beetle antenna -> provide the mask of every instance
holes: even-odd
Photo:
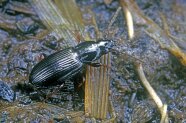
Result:
[[[126,53],[124,53],[112,48],[111,51],[112,52],[116,52],[120,54],[124,54],[129,56],[139,61],[140,61],[140,62],[145,64],[146,63],[142,60],[131,55]]]

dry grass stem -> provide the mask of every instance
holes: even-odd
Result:
[[[164,105],[159,97],[155,91],[147,80],[143,71],[142,65],[141,64],[137,64],[137,70],[139,77],[141,81],[141,82],[151,97],[155,102],[160,112],[163,119],[162,118],[162,123],[168,123],[167,120],[168,122],[168,117],[166,105]]]
[[[129,39],[133,39],[134,35],[134,28],[133,23],[133,19],[132,15],[130,11],[125,5],[124,1],[122,0],[120,0],[121,5],[123,9],[126,21],[128,30],[128,33]]]
[[[111,118],[107,120],[103,121],[103,123],[114,123],[116,119],[116,115],[115,110],[113,105],[112,100],[109,100],[109,113],[111,114]]]
[[[121,10],[121,7],[118,7],[118,8],[111,20],[108,26],[108,30],[110,30],[111,27],[116,19],[118,15]]]
[[[167,50],[177,58],[182,64],[182,65],[186,66],[186,55],[177,45],[172,37],[168,34],[167,34],[165,30],[169,29],[167,25],[164,25],[165,29],[160,28],[158,24],[156,24],[153,20],[146,16],[144,14],[135,2],[134,0],[120,0],[121,6],[122,4],[123,9],[129,9],[130,13],[131,12],[133,19],[134,22],[139,25],[143,25],[144,29],[145,34],[146,33],[152,38],[160,44],[161,48],[163,48]]]
[[[167,109],[167,105],[165,103],[162,108],[161,115],[162,113],[161,118],[161,119],[160,123],[168,123]]]

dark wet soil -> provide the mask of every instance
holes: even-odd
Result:
[[[48,35],[46,27],[43,25],[27,0],[2,0],[0,4],[0,80],[9,85],[13,90],[15,94],[14,102],[7,102],[0,94],[0,116],[1,122],[16,122],[26,120],[24,121],[47,122],[58,122],[62,121],[66,122],[70,122],[69,115],[62,115],[69,111],[83,111],[83,91],[78,91],[82,89],[77,89],[71,81],[67,82],[63,88],[56,87],[44,88],[38,88],[30,84],[28,77],[34,65],[47,56],[63,48],[63,44],[62,41],[58,41],[53,35]],[[110,95],[117,116],[116,121],[119,122],[131,122],[135,123],[140,122],[160,122],[161,117],[154,102],[153,101],[141,84],[135,69],[136,69],[134,64],[137,59],[142,60],[146,76],[150,83],[162,100],[162,101],[168,105],[168,111],[170,122],[181,123],[186,122],[186,68],[172,55],[168,51],[161,49],[158,43],[156,42],[144,32],[140,25],[134,25],[135,31],[135,38],[131,40],[128,40],[126,24],[122,12],[120,12],[112,28],[113,30],[117,29],[117,33],[111,38],[119,40],[119,42],[116,48],[123,53],[114,52],[112,56],[111,84],[110,87],[111,94]],[[149,0],[142,0],[137,1],[138,5],[143,11],[145,15],[149,17],[161,27],[163,25],[159,14],[160,10],[166,17],[170,28],[171,34],[184,40],[185,41],[186,28],[185,24],[186,16],[184,10],[186,10],[186,2],[183,0],[174,1],[170,0],[161,1],[157,0],[147,1]],[[119,5],[118,1],[113,0],[111,4],[106,4],[100,0],[93,1],[83,0],[77,0],[78,5],[84,7],[90,7],[96,15],[96,19],[99,28],[103,33],[107,31],[107,27],[111,18]],[[56,89],[60,90],[49,96],[48,95]],[[186,48],[183,44],[182,49]],[[82,78],[73,81],[81,80]],[[41,102],[47,102],[44,104]]]

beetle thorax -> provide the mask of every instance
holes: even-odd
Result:
[[[87,47],[81,50],[79,50],[79,55],[80,61],[84,62],[82,63],[87,63],[92,62],[100,58],[102,54],[101,55],[101,50],[98,45],[99,44],[92,44]]]
[[[92,41],[89,41],[83,42],[75,47],[75,49],[78,54],[79,60],[84,63],[89,63],[93,62],[97,60],[103,55],[108,53],[113,46],[113,42],[109,40],[101,40],[96,42]]]

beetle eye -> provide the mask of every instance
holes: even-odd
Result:
[[[110,49],[111,48],[113,47],[113,43],[111,42],[107,42],[105,46]]]

